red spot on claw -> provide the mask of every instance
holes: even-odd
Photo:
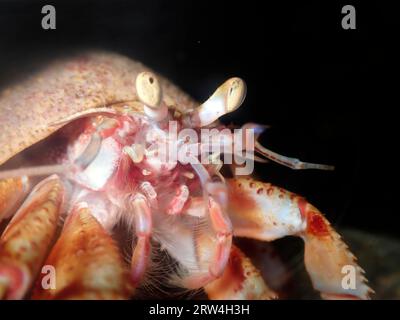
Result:
[[[310,234],[321,237],[329,235],[329,230],[328,226],[323,217],[320,213],[312,210],[313,207],[302,197],[298,202],[299,209],[301,214],[303,218],[306,218],[307,222],[307,232]]]
[[[314,212],[310,212],[309,214],[308,225],[308,231],[313,234],[317,236],[324,236],[329,235],[329,230],[323,218],[320,214]]]

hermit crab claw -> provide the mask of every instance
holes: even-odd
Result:
[[[190,127],[202,127],[210,124],[223,115],[234,111],[242,104],[246,95],[246,84],[242,79],[236,77],[226,80],[213,94],[213,95],[197,108],[186,115],[183,120],[186,125]]]
[[[153,73],[149,72],[142,72],[137,75],[136,80],[136,91],[139,99],[144,105],[144,111],[147,116],[157,121],[163,120],[166,116],[168,110],[166,105],[161,103],[162,99],[162,89],[157,77]]]

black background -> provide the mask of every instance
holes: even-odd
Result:
[[[248,84],[248,94],[244,105],[232,115],[224,117],[223,121],[240,125],[249,121],[272,125],[262,137],[262,143],[277,152],[311,162],[334,164],[337,169],[333,172],[311,171],[296,171],[274,164],[257,166],[257,173],[264,179],[303,195],[323,211],[334,224],[398,237],[399,219],[397,188],[398,148],[397,135],[398,123],[395,111],[398,106],[398,73],[399,11],[393,4],[380,1],[320,1],[190,1],[9,1],[0,1],[0,85],[6,85],[22,72],[29,72],[32,61],[45,61],[54,55],[66,54],[71,50],[97,48],[113,50],[138,59],[171,79],[198,100],[205,100],[221,82],[232,76],[241,76]],[[341,7],[346,4],[353,4],[357,11],[357,30],[343,30],[341,26]],[[49,3],[56,7],[57,30],[43,30],[41,26],[41,7]]]

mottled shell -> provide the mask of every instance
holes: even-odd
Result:
[[[153,71],[140,63],[118,54],[101,52],[90,52],[81,54],[65,60],[54,62],[40,72],[34,75],[15,86],[4,89],[0,96],[0,165],[19,152],[45,138],[60,128],[63,125],[50,125],[89,109],[109,106],[116,103],[138,101],[135,86],[136,76],[143,71]],[[163,101],[168,107],[174,108],[181,112],[195,108],[196,102],[178,88],[162,77],[158,76],[162,87]]]

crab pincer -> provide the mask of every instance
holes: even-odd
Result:
[[[373,290],[368,287],[364,272],[358,265],[355,257],[349,250],[347,246],[320,211],[310,204],[302,197],[278,187],[249,178],[237,178],[228,181],[230,198],[229,209],[236,236],[266,241],[271,241],[288,235],[299,236],[304,240],[305,245],[304,262],[315,289],[321,292],[321,296],[326,299],[368,299]],[[354,279],[354,286],[343,285],[344,280],[348,267],[353,271]]]

